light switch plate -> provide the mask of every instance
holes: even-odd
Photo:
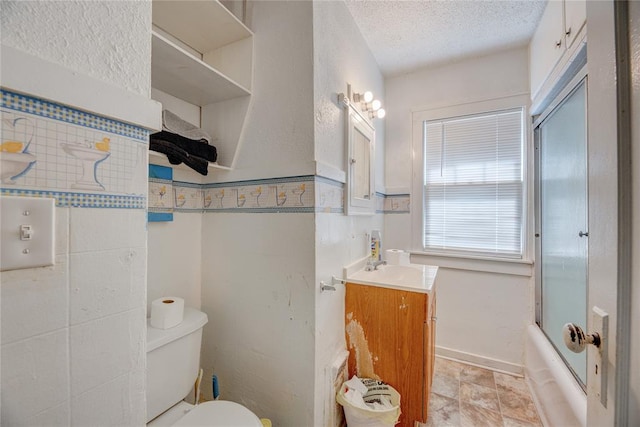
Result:
[[[54,217],[55,211],[55,199],[49,198],[2,196],[0,200],[1,245],[0,256],[0,270],[2,271],[54,265],[55,221]]]

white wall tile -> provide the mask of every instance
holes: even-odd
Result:
[[[69,250],[69,208],[64,208],[56,207],[55,210],[55,254],[67,254]]]
[[[41,412],[25,421],[24,427],[65,427],[70,425],[70,404],[68,400],[62,404]]]
[[[98,426],[105,427],[112,426],[116,427],[129,426],[145,426],[145,400],[140,401],[140,393],[144,394],[144,381],[140,382],[140,378],[144,378],[144,370],[122,375],[115,379],[78,396],[73,399],[71,405],[71,425],[78,426]]]
[[[131,140],[127,144],[135,146],[137,151],[136,158],[137,162],[133,167],[130,185],[128,188],[128,193],[131,194],[146,195],[148,188],[148,153],[149,151],[147,143],[140,143],[139,141]]]
[[[146,247],[146,211],[141,209],[115,209],[93,208],[71,208],[70,213],[70,252],[74,253],[133,247]]]
[[[68,257],[64,255],[55,255],[55,266],[8,271],[2,272],[2,285],[0,290],[2,303],[1,318],[1,338],[3,344],[23,339],[62,328],[67,326],[68,318]]]
[[[315,280],[314,214],[206,214],[203,219],[203,253],[203,266],[202,309],[209,315],[209,323],[204,327],[202,362],[207,378],[214,372],[225,387],[225,398],[243,403],[255,412],[284,425],[313,425],[309,407],[314,395],[314,387],[304,382],[308,379],[312,383],[314,365],[315,315],[314,306],[317,287]]]
[[[2,331],[1,377],[2,393],[0,424],[7,427],[16,425],[77,426],[101,425],[144,426],[144,319],[146,259],[146,209],[114,209],[56,208],[56,266],[50,271],[45,268],[2,273],[1,299]],[[29,31],[27,37],[16,36],[10,46],[43,57],[52,58],[50,46],[43,46],[42,40],[59,40],[58,47],[66,52],[64,64],[76,75],[92,70],[91,75],[147,97],[149,93],[151,3],[123,4],[109,8],[110,20],[105,20],[104,6],[73,1],[64,8],[44,2],[14,4],[10,27],[23,28],[22,22],[49,22],[48,26],[36,25],[41,31]],[[65,191],[76,181],[82,169],[77,161],[59,149],[62,142],[98,141],[107,136],[111,138],[111,156],[97,167],[98,179],[105,184],[108,193],[121,192],[130,195],[147,195],[147,144],[115,133],[96,132],[92,129],[39,117],[35,121],[47,124],[31,146],[38,158],[37,165],[19,182],[31,189],[57,188]],[[120,383],[94,384],[87,398],[74,408],[82,410],[85,416],[72,417],[71,379],[83,381],[82,375],[70,373],[69,287],[70,251],[80,253],[105,250],[125,252],[132,247],[141,258],[132,261],[117,255],[104,260],[105,264],[82,270],[82,275],[76,274],[75,283],[90,282],[97,277],[103,285],[115,270],[118,278],[127,270],[126,280],[122,285],[128,292],[124,297],[117,291],[114,299],[104,293],[94,292],[91,308],[107,303],[108,311],[122,312],[126,320],[93,328],[84,351],[93,358],[78,366],[89,372],[111,372],[119,370],[104,364],[113,348],[120,348],[116,362],[124,362],[125,370]],[[125,51],[106,61],[112,65],[116,62],[130,64],[129,58],[147,67],[95,66],[95,60],[104,62],[106,58],[89,39],[127,40]],[[75,30],[68,32],[57,31],[71,24]],[[123,339],[114,339],[114,326]],[[134,315],[126,313],[133,306],[138,307]],[[61,84],[73,92],[73,84]],[[113,381],[102,374],[102,382]],[[51,37],[50,31],[62,37]],[[53,332],[44,332],[63,327]]]
[[[157,222],[148,224],[148,276],[147,287],[148,293],[147,306],[149,314],[151,301],[166,296],[176,296],[185,299],[185,305],[199,309],[201,305],[201,260],[216,255],[210,252],[202,253],[201,247],[202,235],[201,227],[203,215],[199,214],[175,212],[173,222]]]
[[[144,309],[139,309],[71,327],[70,332],[71,364],[71,397],[77,397],[92,389],[135,370],[144,370],[146,365],[145,342],[146,323]]]
[[[129,382],[129,404],[128,411],[129,425],[136,426],[144,426],[147,420],[146,407],[147,409],[146,400],[146,346],[143,352],[144,368],[142,369],[130,372],[128,380]]]
[[[1,381],[2,389],[2,405],[1,424],[8,426],[24,424],[27,420],[43,411],[61,404],[67,399],[69,392],[69,376],[68,331],[64,329],[53,333],[2,346],[2,377]]]
[[[142,248],[136,248],[94,252],[84,252],[70,255],[69,283],[70,289],[70,324],[73,325],[132,309],[145,306],[146,293],[145,288],[146,264],[146,250]]]

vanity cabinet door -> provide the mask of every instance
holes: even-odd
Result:
[[[430,301],[428,301],[428,305],[425,322],[424,343],[424,364],[425,368],[424,385],[424,409],[423,418],[427,420],[427,412],[429,405],[430,395],[435,366],[435,349],[436,323],[436,304],[435,289],[431,295]]]
[[[426,422],[427,409],[425,395],[429,391],[432,374],[431,366],[432,350],[426,351],[431,344],[430,318],[428,314],[429,294],[396,290],[372,286],[347,283],[346,289],[345,312],[346,339],[349,356],[348,368],[350,377],[355,374],[359,377],[380,379],[394,387],[401,395],[401,414],[399,426],[413,427],[415,421]]]

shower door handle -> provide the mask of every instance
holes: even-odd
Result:
[[[581,231],[578,233],[579,237],[587,237],[590,235],[588,234],[590,233]]]

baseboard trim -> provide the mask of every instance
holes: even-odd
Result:
[[[485,368],[513,375],[524,376],[524,366],[500,360],[474,354],[464,352],[444,347],[436,346],[436,355],[445,358]]]

